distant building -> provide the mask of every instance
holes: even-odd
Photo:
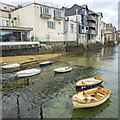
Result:
[[[105,33],[104,35],[106,27],[106,23],[102,21],[101,22],[101,41],[103,45],[105,41]]]
[[[120,43],[120,30],[117,30],[116,33],[116,39],[117,43]]]
[[[116,33],[116,28],[112,26],[111,22],[110,24],[106,24],[106,28],[104,33],[105,35],[105,43],[108,42],[115,42],[116,40],[115,31]]]
[[[101,33],[102,27],[102,23],[101,18],[102,20],[103,16],[102,12],[100,12],[96,14],[98,14],[97,29],[98,27],[97,31],[96,40],[96,42],[98,42],[102,43],[102,37]]]
[[[97,31],[99,30],[98,27],[98,14],[90,10],[89,9],[88,16],[88,20],[87,18],[88,22],[89,29],[88,36],[88,41],[91,43],[96,43],[96,36],[99,32]]]

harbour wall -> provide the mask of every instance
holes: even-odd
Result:
[[[79,45],[72,41],[73,42],[69,42],[63,41],[61,42],[41,42],[38,44],[21,45],[5,45],[0,47],[1,51],[2,51],[0,56],[4,56],[2,57],[9,56],[13,56],[28,55],[46,54],[57,53],[72,52],[81,52],[87,50],[94,50],[99,49],[103,47],[110,46],[112,46],[117,45],[113,42],[108,42],[104,44],[98,43],[91,43],[84,45],[86,44],[82,45],[84,44],[79,44]]]

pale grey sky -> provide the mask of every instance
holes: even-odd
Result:
[[[10,4],[15,5],[23,3],[35,2],[39,2],[39,3],[51,5],[57,7],[57,6],[60,7],[64,6],[66,7],[70,7],[74,5],[75,4],[81,5],[86,4],[88,5],[88,8],[96,12],[102,12],[103,14],[103,18],[102,20],[107,23],[112,23],[114,27],[115,25],[117,29],[118,27],[118,1],[120,0],[112,0],[114,1],[108,0],[3,0],[5,1],[1,0],[0,1],[1,2],[2,2]]]

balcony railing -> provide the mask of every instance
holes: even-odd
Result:
[[[62,20],[64,18],[60,16],[54,16],[54,19],[57,20]]]
[[[89,17],[86,19],[94,21],[96,22],[98,20],[96,18],[92,16],[87,16]]]
[[[97,27],[96,24],[92,23],[88,23],[88,26],[91,27],[96,28]]]
[[[47,14],[45,14],[42,13],[41,12],[40,17],[49,19],[50,17],[51,19],[51,15]]]
[[[98,33],[94,30],[89,30],[89,34],[93,34],[94,35]]]

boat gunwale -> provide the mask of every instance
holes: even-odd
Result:
[[[44,61],[46,62],[41,62],[40,65],[49,64],[53,62],[51,61]]]
[[[103,81],[103,79],[98,77],[91,77],[87,78],[81,79],[76,83],[75,82],[75,86],[89,86],[94,85],[100,83],[104,82]],[[83,80],[87,79],[91,79],[89,78],[94,78],[98,80],[100,80],[100,82],[98,82],[90,84],[85,84],[81,85],[83,84],[78,85],[76,84]],[[98,78],[100,79],[97,79]]]

